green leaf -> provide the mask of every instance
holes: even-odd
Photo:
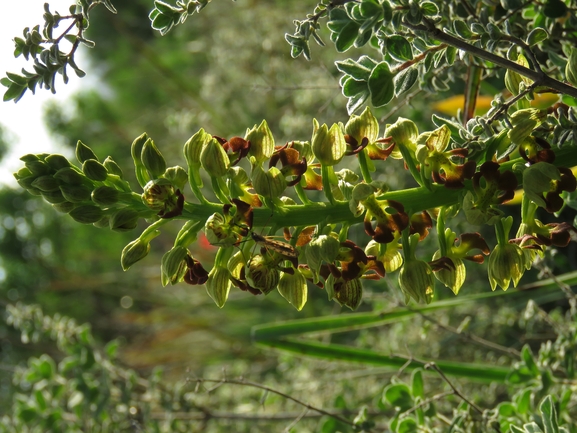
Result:
[[[368,81],[371,73],[374,68],[378,63],[367,56],[362,56],[357,62],[351,59],[347,59],[339,62],[335,62],[337,69],[347,75],[349,75],[356,80],[362,81]]]
[[[380,16],[383,12],[382,8],[376,0],[364,0],[360,5],[360,12],[362,16],[366,18],[370,18],[376,16]]]
[[[404,419],[400,422],[399,423],[395,431],[398,433],[415,433],[419,432],[419,427],[416,422],[413,418],[409,417]]]
[[[162,14],[158,14],[154,19],[151,24],[153,29],[158,30],[162,32],[164,31],[165,33],[169,31],[173,26],[174,22],[171,16],[166,15]]]
[[[438,8],[434,3],[427,1],[420,4],[422,13],[426,16],[433,16],[438,14],[439,12]]]
[[[352,78],[348,78],[345,82],[342,88],[343,95],[349,98],[354,96],[360,93],[366,92],[368,95],[368,83],[365,81],[359,81]]]
[[[413,372],[412,377],[412,396],[416,398],[419,397],[424,398],[424,384],[422,375],[422,371],[421,369],[417,369]]]
[[[536,45],[537,44],[547,39],[548,35],[547,31],[540,27],[539,28],[535,28],[531,31],[527,37],[526,43],[530,46]]]
[[[21,99],[25,92],[26,92],[27,88],[26,86],[21,86],[15,83],[13,83],[4,94],[3,99],[3,101],[8,101],[13,100],[17,102]]]
[[[395,96],[398,96],[407,91],[414,85],[417,80],[419,75],[417,69],[413,67],[410,67],[398,73],[394,78],[394,82]]]
[[[155,0],[154,4],[155,8],[159,10],[162,14],[170,15],[179,12],[179,10],[173,6],[167,3],[160,0]]]
[[[366,101],[369,97],[370,93],[367,88],[366,92],[358,93],[348,99],[347,104],[347,110],[348,114],[351,114],[358,110]]]
[[[369,78],[368,85],[371,95],[371,101],[374,106],[377,107],[383,106],[390,102],[394,95],[394,90],[393,75],[390,71],[388,66],[384,61],[374,68]]]
[[[538,367],[535,362],[535,360],[531,351],[531,350],[528,345],[524,345],[522,349],[521,356],[521,358],[527,367],[529,371],[533,374],[534,377],[538,377],[540,375],[540,371]]]
[[[19,85],[24,86],[27,84],[27,78],[23,76],[18,75],[13,73],[7,72],[6,74],[9,79],[13,82]]]
[[[567,5],[563,1],[559,0],[548,0],[543,9],[543,14],[550,18],[559,18],[563,17],[567,14],[568,10]]]
[[[402,62],[412,60],[413,56],[411,45],[406,38],[398,35],[394,35],[386,40],[386,50],[394,59]]]
[[[466,23],[464,21],[456,19],[453,23],[453,28],[456,34],[462,38],[467,39],[471,38],[473,34]]]
[[[358,35],[354,42],[354,46],[358,48],[359,48],[365,45],[371,38],[373,33],[371,28],[370,28],[366,30],[365,30]],[[360,27],[359,29],[359,33],[361,31]]]
[[[448,65],[452,65],[455,61],[457,53],[457,48],[456,48],[452,46],[448,46],[446,49],[445,54],[445,58]]]
[[[413,407],[414,401],[409,388],[406,384],[400,383],[396,384],[389,385],[384,389],[383,394],[383,399],[395,408],[399,408],[401,412],[406,411]]]
[[[335,41],[335,46],[338,52],[344,52],[351,48],[359,34],[358,35],[359,25],[355,22],[351,21],[344,27],[338,35]]]
[[[539,407],[540,410],[543,416],[543,421],[545,433],[559,433],[559,429],[556,410],[550,395],[547,395]]]

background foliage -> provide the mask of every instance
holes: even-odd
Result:
[[[360,313],[404,310],[408,320],[381,321],[369,329],[347,329],[348,316],[357,317],[326,304],[325,293],[314,291],[302,312],[288,310],[279,296],[262,299],[238,292],[232,294],[225,310],[217,310],[201,288],[178,285],[160,288],[158,264],[163,253],[170,248],[170,235],[158,240],[151,255],[126,274],[118,266],[118,252],[134,236],[107,232],[61,218],[43,202],[22,192],[6,189],[0,193],[2,205],[1,263],[6,272],[2,293],[8,323],[2,326],[2,367],[9,373],[1,378],[5,431],[130,431],[228,431],[234,426],[235,431],[384,431],[389,425],[397,431],[415,431],[417,423],[427,430],[489,428],[505,432],[511,425],[559,423],[571,429],[574,410],[575,298],[563,295],[555,281],[547,282],[557,296],[531,296],[541,307],[521,296],[500,296],[484,299],[464,297],[448,308],[423,312],[401,309],[392,278],[368,287]],[[52,105],[45,115],[53,134],[66,138],[71,148],[79,139],[125,166],[130,165],[130,142],[144,130],[162,144],[165,156],[176,163],[181,146],[200,126],[222,136],[243,135],[245,127],[266,118],[278,142],[310,134],[310,117],[326,122],[347,119],[346,103],[337,86],[341,73],[333,63],[347,56],[312,46],[311,62],[290,59],[283,35],[294,31],[290,18],[304,17],[312,5],[299,1],[212,3],[198,16],[160,38],[145,19],[151,7],[148,1],[116,1],[117,16],[96,7],[86,37],[96,42],[87,71],[98,74],[99,83],[62,106]],[[331,314],[346,318],[339,332],[312,335],[313,343],[335,343],[354,348],[423,359],[478,363],[485,366],[511,367],[510,380],[481,385],[483,371],[456,382],[422,370],[392,369],[375,361],[376,366],[295,357],[264,350],[250,342],[251,326],[296,318],[316,318]],[[381,120],[405,116],[429,129],[433,99],[411,98],[407,106],[402,99],[375,114]],[[560,275],[575,268],[575,249],[550,251],[542,267]],[[434,98],[442,102],[465,87],[462,81],[448,76],[452,89],[435,89]],[[463,296],[489,291],[485,278],[469,276]],[[398,164],[379,174],[394,187],[405,183]],[[503,85],[499,74],[482,83],[482,89],[492,95]],[[286,399],[287,395],[334,415],[330,416]],[[363,46],[347,54],[357,59],[371,49]],[[207,248],[194,254],[209,261],[215,252]],[[571,222],[574,212],[566,208],[560,217]],[[448,290],[439,292],[439,303],[453,296]],[[332,35],[323,27],[319,35],[328,41]],[[536,278],[536,270],[524,278],[527,283]],[[218,381],[215,385],[205,380],[196,390],[199,378]],[[260,388],[247,385],[246,380],[259,384]],[[336,352],[325,358],[340,359]]]

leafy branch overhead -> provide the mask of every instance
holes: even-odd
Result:
[[[14,38],[15,48],[14,57],[24,56],[26,60],[33,60],[33,71],[22,69],[22,75],[10,73],[0,81],[4,86],[8,88],[3,97],[4,101],[14,100],[16,102],[22,98],[27,90],[35,92],[37,85],[55,93],[55,83],[57,74],[62,75],[64,83],[68,82],[67,68],[69,65],[79,77],[83,77],[86,73],[77,66],[74,57],[80,43],[90,47],[94,47],[94,42],[85,38],[83,34],[88,26],[89,11],[98,4],[104,4],[111,12],[117,13],[110,0],[94,1],[83,0],[71,6],[68,15],[62,15],[57,12],[51,12],[48,2],[44,6],[44,25],[42,31],[38,25],[31,29],[26,27],[23,32],[23,38],[18,37]],[[66,40],[71,46],[70,50],[66,53],[62,51],[60,44]],[[66,25],[66,29],[56,37],[54,33],[61,25]]]
[[[386,106],[416,85],[431,95],[458,84],[466,89],[463,119],[432,117],[432,128],[420,132],[414,120],[401,118],[390,124],[380,124],[368,108],[345,123],[319,124],[314,118],[311,137],[298,137],[277,145],[266,121],[247,129],[245,136],[224,138],[201,129],[184,144],[184,164],[168,168],[158,146],[144,133],[131,144],[135,174],[142,190],[134,191],[118,165],[109,157],[102,162],[89,147],[79,142],[77,150],[78,167],[59,155],[25,155],[25,167],[15,174],[20,185],[79,222],[120,231],[136,229],[138,220],[146,220],[149,227],[123,250],[121,261],[125,271],[148,254],[151,242],[173,219],[185,222],[161,265],[163,284],[206,284],[207,293],[222,308],[232,287],[257,295],[276,290],[299,311],[306,304],[309,287],[322,288],[330,299],[355,310],[361,304],[364,280],[379,280],[387,273],[398,272],[398,284],[405,301],[431,302],[435,295],[435,280],[458,294],[466,279],[466,263],[481,264],[489,255],[487,273],[491,289],[513,287],[549,246],[567,246],[575,229],[568,222],[540,223],[538,209],[555,214],[572,202],[577,183],[570,167],[577,164],[573,147],[577,144],[577,80],[577,18],[561,1],[525,5],[512,1],[493,5],[402,0],[322,1],[304,20],[295,21],[296,33],[286,36],[294,56],[310,57],[309,39],[324,45],[320,35],[324,19],[337,52],[365,46],[375,53],[335,62],[350,114],[369,103],[376,107]],[[58,51],[58,43],[72,28],[77,28],[71,55],[55,55],[51,71],[64,71],[82,38],[93,3],[77,5],[78,13],[65,17],[47,12],[43,40],[37,30],[31,33],[28,41],[16,40],[25,56]],[[157,0],[149,18],[162,35],[208,5],[208,0],[169,3]],[[396,159],[400,160],[418,188],[407,187],[394,191],[376,175]],[[503,89],[484,116],[473,116],[482,80],[491,80]],[[202,239],[201,232],[215,249],[214,265],[201,264],[191,250]],[[518,228],[502,209],[520,188],[524,191]],[[34,80],[21,77],[9,82],[10,99],[18,99]],[[434,230],[438,251],[425,258],[420,246]],[[367,238],[356,243],[350,241],[349,230],[361,223]],[[534,108],[531,101],[541,93],[554,94],[547,107]],[[53,28],[66,18],[73,21],[60,37],[52,39]],[[461,233],[456,229],[461,218],[478,227],[478,232]],[[267,226],[271,235],[282,229],[285,242],[264,236],[254,229]],[[495,241],[480,235],[482,225],[494,228]],[[40,48],[43,43],[52,43],[51,51]],[[54,72],[47,73],[53,90]]]

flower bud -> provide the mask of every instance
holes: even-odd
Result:
[[[98,221],[94,223],[93,224],[94,227],[99,228],[108,228],[110,223],[110,217],[106,215],[105,215]]]
[[[50,167],[44,162],[39,160],[35,160],[33,161],[29,161],[25,162],[25,165],[32,174],[32,175],[37,176],[49,175],[50,173]]]
[[[156,146],[153,140],[149,138],[144,144],[142,149],[141,158],[142,163],[153,179],[156,179],[163,175],[166,169],[166,163],[164,158],[161,153]]]
[[[186,259],[188,255],[187,249],[181,246],[174,246],[171,250],[164,254],[161,263],[161,277],[163,286],[166,286],[169,282],[173,285],[181,281],[188,269]]]
[[[212,245],[224,246],[224,247],[236,245],[239,240],[239,235],[234,232],[231,228],[231,226],[221,214],[215,213],[208,218],[205,224],[205,234],[209,243]]]
[[[104,216],[104,212],[98,207],[93,205],[82,205],[73,209],[69,214],[74,220],[80,223],[87,224],[92,224],[100,220]]]
[[[223,307],[228,297],[231,285],[230,277],[229,271],[224,267],[216,266],[210,271],[206,285],[207,293],[219,308]]]
[[[137,226],[138,220],[140,216],[138,212],[132,209],[128,208],[124,208],[119,210],[110,217],[109,225],[111,230],[121,232],[133,230]]]
[[[135,174],[137,179],[140,186],[143,187],[151,180],[150,176],[142,162],[142,152],[145,142],[149,139],[148,134],[144,133],[136,138],[133,142],[131,146],[131,154],[135,167]]]
[[[354,138],[360,144],[364,138],[367,138],[369,143],[372,143],[378,139],[379,127],[378,122],[371,112],[369,107],[366,107],[362,114],[359,116],[353,114],[345,126],[345,133]]]
[[[68,167],[70,166],[70,162],[64,156],[57,154],[50,154],[45,160],[45,162],[49,165],[52,170],[57,171],[61,169],[62,168]]]
[[[352,200],[356,201],[357,202],[363,201],[370,197],[370,196],[374,195],[374,189],[369,185],[365,183],[361,183],[356,185],[355,186],[352,193]]]
[[[318,272],[323,261],[329,264],[334,263],[340,251],[340,244],[338,240],[331,236],[327,235],[321,235],[307,244],[305,250],[305,255],[307,263],[312,271],[316,273]]]
[[[79,140],[78,140],[76,148],[76,157],[78,161],[82,164],[86,161],[92,159],[98,162],[98,158],[91,148],[86,145]]]
[[[107,169],[108,173],[118,176],[121,179],[123,179],[123,174],[122,170],[118,164],[109,156],[104,160],[103,164],[106,169]]]
[[[325,285],[325,289],[330,300],[334,299],[341,305],[346,306],[352,310],[356,310],[362,301],[362,286],[360,279],[356,278],[351,280],[345,281],[341,278],[336,278],[331,274],[326,280]]]
[[[38,156],[33,154],[27,154],[23,156],[19,158],[19,159],[25,163],[29,162],[38,161],[40,160]]]
[[[86,180],[85,176],[77,171],[77,169],[70,167],[65,167],[60,169],[54,174],[54,178],[60,180],[65,183],[73,185],[78,184],[83,184]]]
[[[138,238],[127,245],[123,250],[121,256],[121,265],[124,271],[128,270],[132,265],[147,256],[150,250],[150,243]]]
[[[414,153],[416,148],[416,141],[419,134],[416,124],[411,120],[403,118],[399,118],[393,125],[387,125],[385,133],[386,138],[391,136],[396,145],[391,154],[391,157],[402,160],[403,156],[400,149],[405,148]]]
[[[279,293],[292,305],[299,311],[301,311],[307,300],[307,285],[306,278],[297,269],[293,274],[281,272],[281,276],[279,281],[278,288]]]
[[[32,181],[31,186],[32,186],[42,191],[51,191],[58,190],[60,185],[57,179],[50,175],[43,175],[45,176],[40,176],[36,178]]]
[[[399,250],[399,245],[397,241],[390,242],[386,244],[379,243],[371,239],[365,248],[365,252],[367,256],[371,255],[376,257],[378,261],[382,262],[387,273],[393,272],[400,268],[403,263],[403,257]]]
[[[89,159],[83,162],[82,169],[83,173],[90,179],[96,181],[105,181],[108,175],[108,172],[105,167],[101,163],[94,159]]]
[[[274,151],[275,143],[274,138],[266,121],[264,119],[258,127],[256,125],[245,134],[245,140],[250,141],[250,145],[249,156],[255,157],[257,164],[261,166],[262,162],[270,158]]]
[[[173,187],[169,180],[161,178],[159,179],[152,180],[145,185],[143,189],[142,198],[144,204],[153,210],[165,210],[171,203],[176,202],[175,192]]]
[[[466,269],[463,260],[459,258],[451,257],[450,259],[455,267],[442,268],[436,271],[434,275],[437,279],[439,281],[447,287],[452,290],[455,295],[457,296],[466,278]],[[441,258],[439,250],[433,255],[433,261]]]
[[[76,185],[64,184],[60,186],[61,193],[67,201],[74,203],[79,203],[87,201],[90,201],[92,191],[87,187],[83,185]]]
[[[168,179],[176,189],[183,190],[188,180],[188,174],[183,168],[179,166],[167,168],[164,174],[164,178]]]
[[[213,138],[203,147],[200,158],[201,160],[202,166],[208,173],[212,177],[224,177],[226,174],[230,165],[230,161],[226,152],[218,141]]]
[[[504,290],[508,290],[511,280],[515,288],[525,271],[525,256],[522,250],[517,244],[507,243],[502,245],[498,244],[491,253],[489,259],[488,268],[489,279],[493,292],[498,284]]]
[[[59,204],[67,201],[60,190],[56,190],[54,191],[47,191],[41,192],[42,197],[49,203],[52,204]],[[31,192],[31,190],[28,191]]]
[[[329,130],[327,126],[328,125],[324,124],[319,127],[313,135],[312,142],[312,149],[315,156],[320,163],[327,166],[333,166],[340,162],[346,151],[346,144],[343,132],[338,124],[333,124]]]
[[[76,206],[76,204],[68,202],[61,202],[63,203],[53,204],[52,206],[55,210],[61,213],[68,213],[73,210]]]
[[[245,267],[245,273],[247,282],[253,287],[260,290],[265,295],[269,293],[278,286],[280,275],[279,271],[275,268],[269,267],[266,258],[259,254],[253,257]]]
[[[536,204],[544,208],[547,208],[547,204],[542,195],[556,189],[555,181],[561,180],[561,176],[558,168],[549,163],[544,162],[540,162],[530,166],[523,171],[523,187],[525,195]]]
[[[252,183],[255,191],[262,196],[271,198],[280,197],[288,185],[285,178],[282,174],[276,167],[271,167],[268,171],[264,171],[261,165],[255,165],[252,172]]]
[[[399,284],[404,294],[407,302],[411,297],[416,301],[420,303],[430,303],[434,293],[434,278],[432,270],[426,262],[420,260],[415,259],[411,260],[407,260],[399,273]]]
[[[184,155],[189,166],[198,166],[201,164],[200,160],[200,156],[203,149],[206,144],[212,139],[211,135],[207,133],[201,128],[198,132],[193,135],[184,145]]]
[[[94,203],[100,206],[110,206],[119,202],[120,192],[114,188],[107,186],[100,186],[93,190],[91,194],[91,198]]]

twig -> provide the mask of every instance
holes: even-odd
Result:
[[[446,391],[444,392],[436,395],[425,400],[424,400],[415,406],[408,410],[404,412],[399,416],[399,420],[400,420],[406,417],[411,413],[428,404],[434,401],[437,401],[443,398],[454,394],[454,392],[452,391]]]
[[[517,357],[518,359],[521,355],[520,352],[512,348],[508,348],[484,339],[468,332],[462,332],[455,328],[450,326],[441,324],[440,322],[433,318],[419,311],[415,311],[426,320],[432,323],[438,327],[444,330],[455,334],[461,338],[465,340],[470,341],[500,352]]]
[[[300,415],[293,420],[283,431],[283,433],[290,433],[290,430],[308,413],[308,409],[306,408],[304,408]]]
[[[487,123],[490,124],[494,121],[510,108],[514,104],[519,100],[532,91],[537,87],[538,83],[536,81],[526,88],[517,95],[514,96],[507,101],[502,104],[491,117],[487,119]]]
[[[424,369],[432,369],[436,371],[441,377],[450,387],[452,390],[454,395],[458,396],[460,398],[471,407],[481,415],[484,411],[471,401],[458,390],[446,376],[443,372],[434,362],[425,363]]]
[[[194,379],[187,378],[187,382],[200,383],[204,382],[211,383],[225,384],[245,386],[256,388],[278,395],[288,400],[290,400],[308,409],[333,418],[341,422],[350,426],[354,426],[354,423],[334,413],[332,413],[323,409],[315,407],[296,398],[275,389],[257,383],[241,380],[233,380],[224,378],[220,380],[212,379],[206,379],[202,378]]]
[[[415,31],[423,32],[427,33],[439,41],[465,51],[473,55],[484,59],[502,67],[511,70],[531,79],[539,85],[549,87],[556,90],[561,93],[569,95],[577,98],[577,88],[568,85],[539,72],[532,70],[514,62],[468,43],[456,37],[450,35],[437,28],[431,23],[428,25],[420,24],[416,25],[403,21],[403,25]]]

